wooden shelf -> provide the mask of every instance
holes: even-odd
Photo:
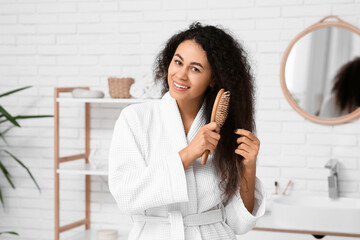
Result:
[[[67,166],[64,164],[61,165],[59,169],[57,169],[57,173],[62,174],[69,174],[88,175],[94,175],[107,176],[108,174],[108,166],[106,165],[103,166],[98,168],[94,168],[91,164],[87,163],[76,163],[76,165]]]
[[[104,98],[73,98],[71,93],[76,88],[72,87],[68,88],[54,88],[54,161],[55,165],[54,170],[54,228],[55,240],[65,239],[72,240],[97,240],[97,230],[86,230],[74,233],[74,236],[67,235],[60,239],[60,233],[83,225],[86,229],[90,229],[90,212],[90,194],[91,188],[90,183],[92,175],[103,176],[108,176],[108,168],[107,161],[99,162],[105,164],[96,168],[89,163],[90,149],[90,122],[91,118],[90,113],[90,103],[109,104],[113,103],[128,104],[133,104],[146,102],[159,101],[160,99],[119,98],[117,99],[108,97]],[[85,127],[85,147],[83,153],[64,157],[60,157],[60,103],[68,103],[84,109]],[[60,226],[60,176],[65,174],[69,174],[82,175],[85,179],[85,215],[83,220],[73,222],[64,226]],[[118,240],[127,239],[128,232],[119,231],[119,236]],[[90,87],[79,87],[88,90]]]
[[[64,238],[61,239],[64,240],[98,240],[97,235],[97,230],[85,230],[83,231],[78,233],[73,235],[73,236],[68,237]],[[120,232],[119,230],[117,240],[126,240],[128,237],[128,232]]]
[[[122,103],[126,104],[139,103],[153,101],[158,101],[161,99],[150,99],[130,98],[80,98],[64,97],[60,97],[56,99],[57,102],[61,102],[66,103],[66,102],[77,103]]]

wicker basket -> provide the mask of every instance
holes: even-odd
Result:
[[[109,93],[112,98],[130,98],[131,96],[129,92],[130,88],[130,86],[134,83],[134,79],[132,78],[123,78],[109,77],[108,79]]]

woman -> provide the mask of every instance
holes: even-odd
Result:
[[[357,57],[342,66],[335,76],[334,81],[334,85],[332,88],[331,94],[324,102],[322,106],[320,111],[319,116],[325,118],[330,117],[330,118],[343,116],[353,112],[360,106],[360,80],[359,82],[360,74],[360,57]]]
[[[174,35],[168,42],[157,58],[155,69],[156,81],[163,81],[163,96],[160,101],[131,105],[123,109],[115,126],[109,157],[109,184],[110,190],[120,209],[131,216],[134,224],[128,239],[236,239],[235,235],[247,232],[254,226],[257,219],[264,214],[264,196],[260,181],[256,177],[256,160],[260,145],[259,139],[250,132],[254,130],[253,81],[243,48],[228,34],[215,26],[204,26],[195,22],[189,29]],[[222,88],[231,91],[231,97],[229,113],[226,121],[221,129],[214,122],[209,123],[213,103],[217,93]],[[201,165],[201,156],[207,150],[211,151],[206,165]]]

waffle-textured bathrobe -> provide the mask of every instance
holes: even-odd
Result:
[[[133,227],[129,234],[129,239],[149,239],[154,240],[185,239],[189,240],[212,239],[217,240],[236,239],[235,234],[241,234],[253,229],[256,220],[265,213],[264,193],[260,181],[256,178],[255,189],[255,206],[252,213],[247,211],[238,192],[225,207],[218,186],[219,178],[216,174],[212,161],[213,154],[209,156],[206,166],[201,165],[200,158],[193,162],[189,168],[185,171],[178,152],[187,146],[192,140],[201,126],[206,124],[204,113],[204,102],[186,136],[178,106],[175,99],[167,92],[160,101],[149,102],[127,106],[122,111],[115,125],[109,155],[109,188],[120,209],[125,213],[131,215],[134,222]]]

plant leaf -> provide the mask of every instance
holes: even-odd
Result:
[[[9,146],[8,142],[6,140],[4,135],[12,128],[15,126],[11,126],[9,127],[5,130],[6,131],[0,132],[0,137],[6,144],[7,145]]]
[[[0,236],[2,234],[9,234],[18,235],[18,236],[20,235],[16,232],[8,231],[6,232],[0,232]]]
[[[20,91],[24,90],[33,86],[27,86],[22,88],[21,88],[7,92],[0,95],[0,97],[3,97],[14,93]]]
[[[1,190],[1,186],[0,188],[0,200],[3,206],[5,206],[5,205],[2,194]]]
[[[8,154],[16,161],[24,168],[25,168],[28,173],[32,179],[39,191],[41,192],[40,188],[38,184],[28,168],[18,159],[16,157],[6,150],[3,150]]]
[[[0,133],[0,138],[8,145],[9,145],[4,137],[4,133]]]
[[[14,118],[16,119],[20,119],[35,118],[42,118],[53,117],[53,115],[27,115],[25,116],[19,115]]]
[[[0,111],[6,118],[8,120],[14,124],[15,126],[20,127],[21,127],[16,121],[14,117],[12,117],[1,105],[0,107]],[[5,121],[7,120],[2,120],[1,123]]]
[[[13,183],[11,179],[11,175],[10,174],[6,168],[0,160],[0,168],[6,178],[12,187],[14,189],[15,189],[15,185]]]
[[[12,118],[17,119],[21,119],[36,118],[42,118],[53,117],[53,115],[31,115],[25,116],[19,115],[15,117]],[[7,119],[0,121],[0,123],[2,123],[8,121],[8,119]]]

